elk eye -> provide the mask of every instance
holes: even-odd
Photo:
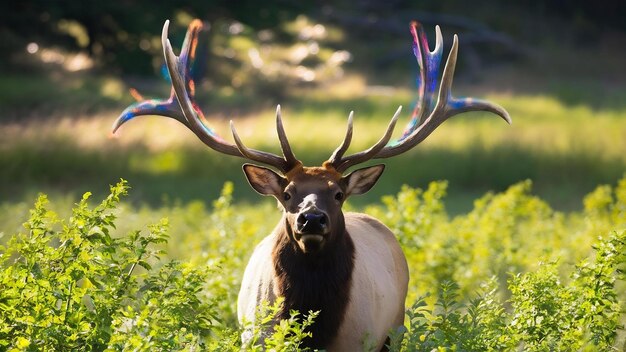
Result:
[[[283,194],[283,198],[286,202],[287,201],[291,199],[291,195],[289,193],[285,192]]]
[[[345,195],[341,192],[338,192],[337,194],[336,192],[335,199],[339,201],[343,200],[344,196]]]

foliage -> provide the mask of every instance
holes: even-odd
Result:
[[[12,6],[3,3],[0,8],[5,29],[0,33],[1,47],[8,54],[0,58],[0,62],[12,57],[29,42],[35,41],[72,50],[82,49],[87,51],[109,69],[123,69],[129,72],[146,72],[150,56],[157,54],[158,50],[150,44],[152,29],[158,29],[166,18],[183,18],[199,17],[214,24],[218,20],[222,20],[242,23],[258,32],[269,29],[276,30],[299,15],[306,13],[321,22],[340,22],[343,30],[351,33],[350,39],[368,44],[380,33],[390,30],[377,22],[387,18],[401,19],[405,24],[412,19],[447,21],[456,26],[472,28],[473,21],[482,21],[489,25],[523,37],[524,28],[537,23],[555,22],[555,28],[564,27],[563,31],[569,30],[587,38],[608,28],[623,29],[624,25],[619,14],[623,13],[624,4],[617,0],[605,1],[604,6],[595,6],[582,1],[566,2],[552,0],[539,3],[528,1],[504,4],[488,0],[480,0],[477,6],[468,8],[463,1],[456,0],[443,2],[431,0],[414,4],[406,2],[355,4],[346,0],[325,4],[323,9],[313,4],[268,1],[261,4],[253,1],[242,1],[235,3],[220,1],[179,3],[171,2],[155,4],[146,0],[128,0],[124,4],[98,3],[51,2],[43,0],[26,0]],[[377,16],[365,21],[371,30],[364,31],[348,18],[342,19],[348,11],[354,18],[365,19]],[[285,31],[280,31],[277,40],[284,40]],[[385,43],[378,38],[375,47]],[[482,11],[490,7],[493,11]],[[551,31],[543,34],[549,36]]]
[[[244,334],[241,335],[244,342],[244,349],[250,351],[262,351],[266,350],[285,351],[294,351],[305,350],[299,347],[304,339],[311,336],[311,332],[306,332],[306,328],[313,323],[319,312],[309,312],[300,320],[300,312],[291,310],[289,318],[277,322],[277,317],[281,310],[281,306],[285,302],[280,298],[270,305],[266,303],[258,307],[257,316],[263,317],[255,323],[249,322],[244,322]]]
[[[434,294],[441,283],[449,281],[457,283],[462,296],[476,291],[481,285],[492,277],[496,278],[501,290],[507,290],[508,274],[535,270],[541,260],[548,262],[563,259],[571,263],[579,261],[589,255],[589,249],[597,236],[615,229],[624,229],[626,224],[624,213],[626,178],[621,180],[614,190],[609,186],[600,186],[585,198],[585,209],[582,214],[572,213],[568,215],[552,210],[548,204],[531,193],[531,181],[525,181],[511,186],[504,192],[497,194],[490,193],[475,201],[473,210],[466,214],[449,219],[442,200],[446,193],[447,182],[434,182],[424,191],[405,186],[397,195],[383,198],[384,208],[378,206],[370,207],[369,211],[383,220],[398,236],[405,249],[412,275],[412,285],[419,291]]]
[[[128,187],[125,181],[111,187],[111,194],[92,210],[88,205],[89,193],[74,207],[72,215],[67,221],[58,221],[56,214],[47,209],[47,198],[43,195],[39,197],[28,221],[24,225],[27,232],[13,236],[0,256],[0,320],[4,321],[0,329],[0,346],[9,350],[35,349],[52,350],[83,349],[88,350],[121,349],[168,350],[203,346],[200,337],[208,333],[217,314],[214,302],[208,297],[202,297],[202,290],[210,272],[208,267],[193,267],[175,262],[171,262],[152,272],[152,264],[164,253],[154,246],[167,241],[167,220],[150,226],[147,233],[136,231],[118,239],[111,236],[116,216],[113,211],[118,206],[120,196],[125,195]],[[147,271],[138,272],[141,267]]]
[[[193,350],[199,348],[239,351],[239,328],[223,325],[232,322],[232,304],[235,290],[223,276],[216,275],[218,264],[182,263],[178,261],[158,262],[164,251],[155,247],[167,241],[168,220],[163,220],[149,227],[149,232],[132,231],[126,236],[115,238],[111,234],[115,227],[120,197],[127,194],[128,184],[124,180],[111,188],[111,194],[92,210],[88,207],[89,193],[76,205],[68,221],[59,221],[57,214],[47,209],[48,203],[45,194],[39,197],[28,221],[24,225],[27,233],[14,235],[5,247],[0,247],[0,327],[0,345],[3,350],[125,350]],[[262,328],[272,322],[280,309],[280,301],[260,312],[263,322],[254,329],[250,349],[261,350],[261,342],[280,350],[297,350],[300,343],[309,334],[305,331],[317,314],[311,312],[301,321],[299,312],[292,312],[291,318],[275,326],[272,333],[261,338]],[[222,239],[237,223],[230,205],[232,186],[227,184],[215,205],[210,219]],[[223,248],[225,256],[234,255]]]
[[[121,181],[99,205],[90,208],[87,193],[65,221],[50,210],[45,195],[39,198],[25,226],[26,232],[14,235],[0,251],[0,345],[3,350],[66,349],[85,350],[240,350],[242,336],[247,350],[296,351],[308,334],[307,327],[314,322],[317,312],[293,312],[289,320],[275,321],[282,301],[260,307],[258,320],[239,326],[235,318],[235,304],[241,272],[254,245],[269,229],[250,220],[276,210],[264,207],[248,210],[232,204],[232,184],[225,185],[220,196],[208,210],[202,202],[136,210],[119,201],[129,187]],[[626,256],[625,205],[626,177],[616,187],[600,186],[585,198],[583,212],[564,214],[553,211],[544,201],[530,194],[530,181],[513,185],[505,192],[483,196],[468,214],[450,217],[443,203],[447,182],[432,182],[426,190],[405,187],[395,196],[384,197],[382,204],[367,209],[394,230],[403,246],[411,269],[406,329],[392,334],[391,351],[611,350],[620,344],[625,294],[622,271]],[[158,221],[145,232],[132,230],[137,222]],[[177,236],[166,244],[169,225]],[[172,221],[156,220],[164,214],[172,214]],[[167,259],[163,256],[184,258],[184,262]]]
[[[553,350],[564,351],[597,350],[608,351],[614,346],[622,311],[615,284],[617,278],[624,279],[620,269],[626,262],[626,232],[611,234],[609,238],[600,241],[594,262],[584,260],[575,267],[570,282],[566,284],[561,282],[554,262],[541,264],[537,271],[514,275],[509,282],[511,297],[508,301],[510,309],[496,296],[497,284],[495,280],[488,281],[480,295],[466,303],[459,302],[459,289],[454,282],[441,283],[439,294],[433,306],[429,308],[424,297],[418,299],[407,312],[409,328],[405,339],[395,339],[391,349],[413,351],[452,350],[467,351],[486,351],[507,350],[542,351]]]

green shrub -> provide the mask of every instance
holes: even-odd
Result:
[[[427,304],[425,297],[419,298],[407,312],[409,328],[405,336],[394,339],[392,349],[398,351],[431,351],[435,350],[482,351],[514,350],[535,351],[608,351],[614,347],[622,311],[615,285],[617,278],[624,279],[620,269],[626,261],[626,232],[611,234],[609,238],[600,241],[597,247],[595,261],[584,260],[576,266],[568,283],[563,283],[559,276],[554,262],[541,264],[537,271],[514,275],[509,282],[511,297],[507,303],[510,309],[498,298],[496,280],[488,281],[483,288],[483,293],[466,303],[458,301],[459,287],[453,282],[443,283],[432,307]]]
[[[26,232],[14,235],[0,252],[0,349],[12,351],[35,350],[64,350],[107,351],[128,350],[157,351],[215,349],[236,351],[240,349],[240,329],[230,321],[232,314],[219,309],[226,304],[232,307],[232,303],[223,300],[235,296],[213,280],[219,267],[173,261],[160,262],[160,258],[165,252],[157,247],[168,240],[168,220],[163,220],[148,227],[148,232],[132,231],[126,236],[116,238],[111,235],[116,219],[115,211],[128,189],[126,181],[111,187],[111,194],[92,210],[88,205],[89,193],[75,206],[69,219],[61,222],[55,213],[47,209],[48,202],[45,194],[39,197],[29,219],[24,225]],[[266,345],[282,350],[296,350],[306,335],[305,328],[311,324],[316,314],[309,314],[301,322],[299,312],[293,312],[292,317],[276,326],[265,340]],[[233,227],[233,210],[229,203],[233,185],[226,185],[219,200],[215,202],[211,219],[218,233]],[[274,319],[280,307],[280,302],[263,312],[266,323]],[[260,341],[261,331],[257,327],[253,339]],[[248,348],[261,350],[259,342],[254,342]]]
[[[151,226],[146,233],[135,231],[124,237],[114,239],[111,235],[116,217],[113,211],[119,202],[119,197],[126,194],[128,187],[124,181],[111,188],[111,194],[92,210],[88,206],[89,193],[76,205],[68,221],[58,221],[56,214],[46,209],[47,199],[44,195],[39,197],[28,221],[24,225],[26,232],[12,237],[0,258],[0,317],[3,323],[0,329],[0,346],[9,350],[58,350],[79,349],[90,350],[143,349],[168,350],[203,345],[198,337],[207,334],[217,314],[213,302],[200,294],[210,271],[207,267],[192,267],[172,261],[155,271],[151,267],[163,252],[153,246],[167,241],[167,220]],[[139,274],[138,267],[146,269]]]
[[[292,312],[291,318],[274,324],[281,302],[259,308],[261,317],[256,325],[236,323],[235,305],[240,279],[251,250],[272,224],[259,224],[252,219],[266,217],[270,207],[248,208],[232,205],[232,185],[227,183],[210,209],[200,202],[137,211],[119,201],[129,188],[124,180],[111,188],[111,194],[96,207],[89,207],[89,192],[75,206],[68,220],[61,220],[49,208],[46,196],[39,197],[23,232],[15,235],[0,250],[0,351],[54,350],[112,351],[117,350],[204,350],[241,351],[241,334],[246,336],[245,350],[297,351],[308,334],[307,327],[314,322],[317,312]],[[367,208],[395,232],[405,250],[411,272],[405,332],[392,333],[391,346],[392,351],[611,350],[621,343],[622,306],[626,296],[622,267],[626,259],[626,177],[616,187],[600,186],[584,199],[584,211],[564,214],[553,211],[546,203],[531,194],[531,182],[521,182],[498,194],[489,194],[477,200],[471,213],[450,218],[443,204],[447,183],[434,181],[425,191],[404,186],[397,195],[383,198],[383,204]],[[159,220],[145,231],[132,230],[137,222],[153,221],[168,213],[173,221]],[[120,212],[135,214],[126,221]],[[169,228],[175,237],[167,244]],[[185,261],[171,260],[172,255]]]

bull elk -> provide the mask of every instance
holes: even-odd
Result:
[[[367,167],[345,174],[348,169],[372,159],[384,159],[406,152],[421,142],[448,118],[467,111],[490,111],[511,122],[507,112],[496,104],[471,98],[459,99],[452,97],[451,89],[458,48],[458,40],[456,34],[438,85],[443,46],[441,31],[436,26],[436,45],[433,51],[429,50],[426,36],[420,25],[414,22],[410,27],[413,38],[413,50],[421,70],[418,80],[419,98],[412,117],[400,138],[390,142],[401,107],[395,113],[381,139],[369,149],[346,156],[353,134],[353,112],[349,115],[345,137],[339,146],[321,166],[305,167],[293,153],[283,127],[280,106],[276,109],[276,128],[283,156],[249,148],[240,139],[231,120],[230,125],[235,144],[225,141],[203,123],[204,116],[195,102],[194,79],[190,69],[202,23],[196,19],[190,26],[179,57],[174,54],[168,38],[168,21],[163,25],[162,38],[165,60],[172,82],[172,92],[168,100],[145,100],[132,105],[123,112],[113,125],[113,133],[125,122],[138,115],[160,115],[176,119],[187,127],[206,145],[217,152],[253,161],[272,168],[244,163],[243,170],[251,186],[260,194],[276,197],[284,215],[276,227],[255,249],[245,271],[238,298],[238,319],[254,322],[257,309],[264,300],[272,304],[279,296],[285,299],[278,318],[288,318],[291,310],[320,312],[310,330],[312,336],[303,342],[306,347],[336,351],[353,351],[361,349],[366,338],[379,349],[384,349],[389,332],[403,325],[409,274],[406,259],[394,234],[381,222],[365,214],[342,212],[342,206],[348,197],[365,193],[373,187],[383,172],[384,164]]]

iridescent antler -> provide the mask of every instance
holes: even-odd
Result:
[[[112,132],[114,133],[126,122],[138,116],[147,115],[156,115],[169,117],[173,118],[190,128],[178,102],[172,86],[169,98],[165,99],[144,99],[135,89],[131,89],[131,94],[138,102],[131,105],[125,109],[114,123]],[[188,28],[183,44],[179,60],[181,69],[182,68],[186,71],[182,73],[186,80],[185,85],[187,86],[189,98],[193,105],[196,113],[200,118],[204,119],[202,112],[195,102],[195,82],[197,78],[191,74],[191,69],[195,59],[195,54],[198,43],[198,37],[203,27],[202,21],[196,19],[191,22]]]
[[[202,21],[194,20],[189,26],[180,56],[175,55],[168,38],[169,21],[165,22],[162,34],[162,42],[165,60],[172,84],[172,90],[169,98],[165,100],[156,99],[141,101],[130,106],[122,112],[113,125],[113,133],[126,122],[137,116],[144,115],[158,115],[173,118],[185,125],[204,143],[211,148],[221,153],[244,158],[266,164],[274,167],[285,173],[301,163],[292,152],[283,127],[279,105],[277,109],[276,116],[276,126],[281,148],[283,152],[283,157],[270,153],[248,148],[242,143],[235,130],[231,120],[231,127],[236,145],[225,141],[204,123],[205,118],[195,100],[195,83],[191,68],[195,59],[195,55],[198,44],[198,35],[202,28]]]
[[[409,150],[427,138],[439,125],[452,116],[471,111],[488,111],[498,115],[510,124],[511,120],[505,109],[498,105],[487,101],[471,98],[454,98],[451,93],[451,89],[458,51],[458,38],[455,34],[453,42],[441,79],[441,83],[437,86],[443,48],[443,41],[440,29],[436,26],[436,43],[435,48],[431,53],[426,36],[420,24],[414,21],[411,25],[411,32],[413,36],[413,51],[420,68],[420,74],[417,81],[419,97],[411,119],[400,138],[389,143],[383,147],[379,147],[380,141],[375,146],[366,151],[343,157],[343,153],[347,150],[352,133],[352,119],[349,119],[348,132],[344,141],[328,161],[334,166],[337,171],[342,172],[350,167],[368,160],[386,158],[397,155]],[[385,134],[390,136],[390,129],[397,118],[398,110]]]

